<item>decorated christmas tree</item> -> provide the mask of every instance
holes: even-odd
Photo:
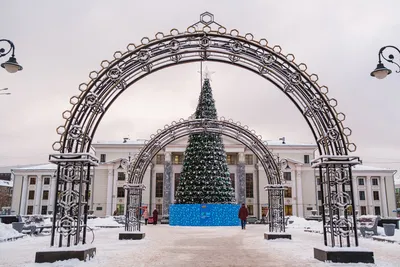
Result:
[[[230,203],[234,202],[234,192],[231,184],[229,171],[226,160],[226,155],[221,135],[216,133],[205,132],[203,133],[197,133],[189,135],[188,144],[184,156],[183,169],[180,176],[180,179],[176,194],[176,203],[181,204],[223,203]],[[207,74],[203,84],[197,108],[195,114],[195,119],[217,119],[217,113],[208,76]]]

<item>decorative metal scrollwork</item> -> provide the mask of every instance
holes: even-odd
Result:
[[[71,97],[70,101],[72,108],[66,113],[65,124],[57,128],[61,139],[53,144],[53,149],[61,153],[69,154],[89,152],[98,125],[111,105],[128,87],[147,75],[161,69],[179,64],[207,60],[229,64],[246,69],[261,76],[275,85],[285,93],[303,115],[316,139],[319,154],[327,156],[345,156],[356,150],[355,144],[349,142],[348,138],[351,132],[343,124],[346,115],[335,110],[337,103],[335,99],[328,97],[328,88],[318,84],[318,75],[307,73],[307,66],[303,63],[296,63],[294,55],[290,54],[286,55],[282,53],[282,48],[278,45],[270,46],[265,38],[256,41],[250,32],[242,36],[237,29],[229,30],[217,23],[211,13],[207,12],[200,15],[200,21],[188,27],[186,31],[181,32],[173,28],[168,34],[157,33],[154,39],[146,37],[141,39],[141,44],[137,46],[133,44],[128,45],[126,52],[116,52],[112,61],[102,61],[101,70],[89,72],[90,81],[86,84],[80,84],[79,89],[80,95]],[[226,121],[218,122],[219,127],[198,127],[200,122],[179,121],[175,126],[185,125],[186,131],[213,131],[230,135],[234,139],[237,135],[237,131],[231,133],[230,129],[235,128]],[[261,163],[271,179],[271,184],[280,183],[280,178],[275,176],[280,171],[274,170],[273,157],[264,158],[265,152],[262,145],[254,147],[251,141],[248,145],[259,158]],[[348,229],[343,227],[344,223],[339,215],[337,224],[341,231],[330,228],[328,229],[342,238],[350,238],[342,233],[347,233]],[[333,167],[322,164],[323,169],[348,167],[348,163],[339,162]],[[163,147],[165,144],[163,139],[157,138],[157,147]],[[239,141],[248,140],[244,130]],[[142,173],[136,173],[133,179],[141,179]],[[177,138],[186,133],[183,131],[172,136]],[[334,245],[342,244],[340,240],[330,242]],[[142,166],[146,165],[138,157],[137,162]],[[61,181],[62,174],[58,173],[57,179]],[[154,146],[154,141],[150,141],[149,145]],[[165,132],[159,131],[158,137]],[[329,171],[324,173],[330,178]],[[347,174],[351,176],[351,167]],[[64,225],[69,225],[67,218]],[[326,227],[326,217],[323,223]],[[81,221],[77,221],[78,228]]]

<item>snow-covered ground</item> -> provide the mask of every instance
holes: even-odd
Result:
[[[17,232],[17,231],[13,229],[11,224],[6,224],[0,223],[0,241],[1,241],[5,239],[17,237],[22,235],[21,234]],[[1,265],[1,261],[0,263]]]
[[[242,230],[238,227],[173,227],[166,225],[151,225],[143,226],[142,230],[147,234],[144,240],[118,241],[118,233],[124,230],[120,228],[100,229],[95,230],[95,241],[93,245],[97,248],[97,255],[91,261],[83,262],[72,260],[50,264],[34,264],[35,251],[49,250],[50,235],[27,237],[15,241],[0,243],[0,266],[15,267],[100,267],[110,266],[114,267],[123,266],[250,266],[338,266],[377,266],[382,267],[399,266],[399,245],[360,238],[360,247],[374,251],[376,264],[339,264],[325,263],[315,260],[313,256],[313,247],[322,247],[323,239],[322,234],[308,233],[304,232],[304,227],[319,228],[321,223],[306,221],[300,218],[294,218],[294,222],[288,227],[287,231],[292,234],[292,240],[278,240],[268,241],[263,239],[263,234],[269,228],[265,225],[248,225],[246,230]],[[93,224],[110,223],[109,219],[99,219]]]

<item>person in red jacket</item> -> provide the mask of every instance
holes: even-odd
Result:
[[[248,210],[245,205],[244,202],[239,210],[238,218],[239,217],[241,221],[241,224],[242,230],[246,229],[246,222],[248,215]]]

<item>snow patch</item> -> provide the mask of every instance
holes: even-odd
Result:
[[[374,251],[365,248],[359,247],[331,247],[325,246],[327,247],[316,247],[316,249],[321,249],[319,250],[334,252],[372,252]]]
[[[123,225],[116,222],[112,216],[108,216],[110,217],[101,218],[89,219],[87,220],[87,224],[88,226],[93,228],[94,227],[111,226],[123,226]]]
[[[12,228],[12,224],[6,224],[0,223],[0,240],[21,236],[21,233]]]

